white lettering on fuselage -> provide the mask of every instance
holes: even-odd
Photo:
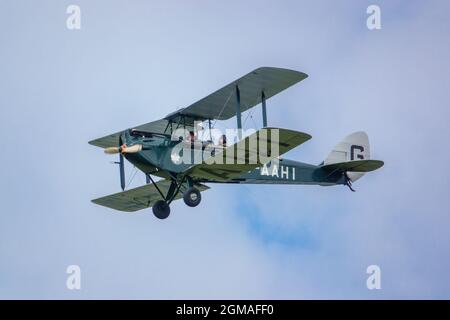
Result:
[[[292,167],[274,164],[273,164],[268,167],[265,163],[262,168],[258,168],[260,169],[260,175],[265,176],[269,176],[287,180],[292,179],[290,180],[295,180],[295,167]]]

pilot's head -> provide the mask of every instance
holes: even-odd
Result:
[[[195,138],[195,135],[193,131],[189,131],[189,141],[194,142]]]

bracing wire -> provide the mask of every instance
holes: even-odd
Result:
[[[216,123],[220,117],[223,112],[225,107],[228,103],[229,99],[230,99],[232,94],[233,94],[233,89],[228,96],[218,115],[217,117],[214,121],[213,126],[212,124],[212,128],[214,128]]]
[[[137,170],[135,166],[133,167],[134,171],[134,172],[129,180],[127,185],[126,188],[127,190],[129,186],[133,180],[136,175],[138,170]]]

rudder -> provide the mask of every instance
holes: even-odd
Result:
[[[331,164],[344,162],[358,160],[370,160],[370,146],[368,136],[365,132],[359,131],[351,134],[347,136],[339,143],[335,146],[326,158],[323,163],[323,165],[327,165]],[[348,172],[348,177],[351,181],[355,181],[360,178],[364,175],[364,173],[358,172]]]

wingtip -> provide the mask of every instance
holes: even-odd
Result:
[[[255,72],[256,72],[264,70],[272,70],[294,73],[299,75],[304,79],[310,76],[307,73],[300,71],[292,69],[279,67],[267,66],[262,66],[258,68],[252,71]]]
[[[372,160],[375,161],[379,164],[379,167],[376,169],[378,169],[384,166],[385,162],[381,160]]]

